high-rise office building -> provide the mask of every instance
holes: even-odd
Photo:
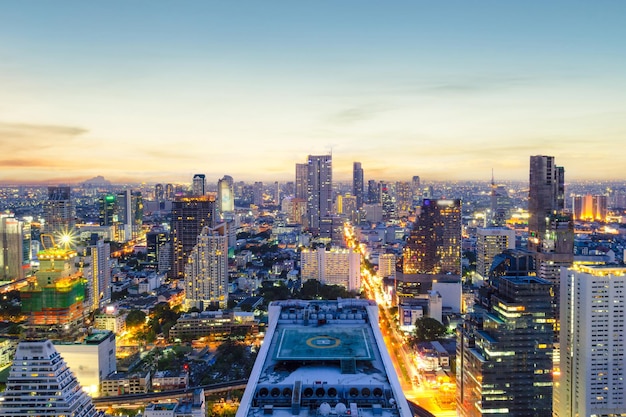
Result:
[[[403,270],[405,274],[451,274],[460,275],[461,271],[461,200],[438,200],[424,199],[421,212],[403,250]]]
[[[158,202],[161,202],[165,200],[165,193],[163,185],[159,183],[155,185],[154,196],[154,200]]]
[[[412,178],[411,185],[413,201],[412,205],[414,206],[418,206],[420,204],[422,195],[420,176],[413,176]]]
[[[580,266],[561,270],[560,337],[560,377],[556,380],[554,400],[554,416],[559,417],[582,416],[595,416],[602,417],[626,415],[626,363],[624,358],[626,353],[625,313],[626,301],[626,266]]]
[[[528,231],[529,229],[528,249],[536,253],[536,271],[538,276],[551,282],[554,287],[555,298],[554,296],[555,314],[558,320],[559,312],[560,267],[570,267],[573,261],[574,245],[574,226],[571,214],[564,212],[564,168],[555,165],[554,157],[548,156],[530,156],[530,162],[529,203],[528,201],[529,212]]]
[[[119,212],[117,205],[117,199],[116,195],[112,194],[107,194],[99,199],[99,222],[100,226],[116,226],[119,222],[118,216]]]
[[[552,355],[554,334],[550,283],[537,277],[499,277],[491,297],[491,309],[486,311],[479,309],[474,313],[468,315],[457,331],[456,377],[457,385],[457,413],[464,417],[495,416],[506,417],[543,417],[552,415]]]
[[[192,196],[204,196],[206,193],[206,178],[205,174],[196,174],[193,176],[192,185]]]
[[[377,204],[381,203],[381,192],[380,185],[377,181],[373,180],[369,180],[368,182],[367,201],[370,204]]]
[[[528,246],[530,250],[538,250],[542,241],[545,237],[548,222],[546,220],[549,216],[562,211],[564,208],[564,168],[555,165],[555,157],[549,156],[539,156],[530,156],[529,195],[528,207],[529,215],[528,225],[529,235],[529,239]]]
[[[197,238],[205,226],[214,227],[216,219],[216,204],[215,197],[211,195],[206,195],[199,197],[179,197],[172,204],[171,236],[172,250],[172,267],[170,271],[172,277],[182,279],[184,276],[184,268],[187,262],[188,255],[197,243]]]
[[[6,389],[2,394],[0,405],[0,416],[9,417],[47,416],[54,417],[68,416],[77,417],[95,417],[103,415],[95,409],[90,397],[82,389],[69,367],[49,340],[41,340],[33,341],[21,341],[17,348],[11,369],[8,378]]]
[[[254,183],[253,190],[253,204],[258,207],[260,207],[264,205],[264,186],[263,182],[258,181]]]
[[[225,175],[222,179],[218,180],[217,200],[218,204],[218,211],[220,216],[223,216],[224,213],[234,211],[234,182],[232,176]]]
[[[356,197],[357,203],[357,209],[361,209],[363,205],[364,201],[365,188],[364,187],[364,172],[362,166],[360,162],[353,162],[353,185],[352,194]]]
[[[110,252],[110,243],[96,237],[91,241],[89,245],[82,250],[82,254],[78,256],[80,267],[83,275],[86,281],[87,292],[86,299],[87,308],[92,311],[102,307],[111,301],[111,268],[110,263],[111,259]]]
[[[197,243],[189,254],[185,269],[185,306],[187,310],[193,307],[198,307],[201,311],[211,307],[226,308],[228,299],[228,245],[227,226],[224,222],[214,228],[204,227],[197,239]]]
[[[73,228],[75,223],[74,218],[73,207],[71,198],[70,187],[64,186],[52,186],[48,188],[48,198],[44,205],[44,215],[45,227],[44,229],[47,234],[53,235],[67,233]]]
[[[24,262],[24,240],[23,223],[10,214],[0,213],[0,281],[12,281],[20,279],[24,277],[24,272],[23,268]]]
[[[307,205],[308,227],[317,234],[319,231],[322,218],[330,215],[332,210],[332,156],[328,155],[314,156],[309,154],[308,161],[307,194]]]
[[[116,194],[117,202],[116,207],[117,211],[118,227],[117,233],[119,241],[128,241],[137,238],[141,229],[143,221],[143,200],[141,192],[133,192],[129,188]]]
[[[383,220],[387,221],[392,220],[396,218],[396,202],[394,196],[393,190],[391,188],[390,184],[385,182],[380,182],[380,195],[382,207],[383,216]]]
[[[164,230],[153,230],[153,231],[146,233],[146,262],[156,268],[158,272],[167,272],[171,266],[171,259],[161,262],[161,259],[166,255],[171,258],[171,245],[169,241],[169,233]]]
[[[506,250],[515,248],[515,231],[505,227],[492,227],[488,228],[478,228],[476,232],[477,237],[476,244],[477,251],[476,264],[476,272],[480,275],[482,279],[487,279],[494,259],[496,255],[500,254]]]
[[[173,201],[175,197],[175,192],[173,184],[169,183],[165,185],[165,199],[168,201]]]
[[[304,163],[296,163],[295,184],[295,198],[306,200],[307,196],[308,169],[308,164]]]
[[[396,203],[397,211],[405,216],[413,207],[413,192],[411,183],[407,182],[396,182],[395,186],[396,192]]]

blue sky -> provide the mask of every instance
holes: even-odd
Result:
[[[427,179],[490,179],[492,167],[498,178],[526,180],[530,154],[554,155],[569,179],[624,179],[626,168],[626,47],[625,2],[591,2],[413,1],[377,2],[361,1],[216,1],[54,2],[0,1],[0,139],[0,181],[79,181],[99,174],[113,180],[186,181],[199,171],[216,180],[227,173],[237,180],[293,180],[295,162],[304,162],[308,154],[333,153],[335,179],[349,179],[352,161],[362,161],[366,178],[408,180],[415,174]]]

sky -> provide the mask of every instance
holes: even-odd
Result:
[[[566,172],[566,179],[626,179],[626,170],[626,1],[388,1],[349,0],[287,1],[60,1],[50,2],[4,0],[0,2],[0,183],[79,182],[100,174],[111,181],[190,182],[194,173],[205,173],[209,182],[230,174],[236,181],[294,181],[296,163],[305,163],[307,156],[332,153],[334,180],[350,180],[353,160],[362,162],[366,179],[407,180],[417,174],[424,180],[490,180],[492,169],[499,180],[528,180],[529,155],[553,155]]]

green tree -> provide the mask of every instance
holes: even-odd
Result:
[[[428,317],[422,317],[417,319],[415,324],[415,328],[412,335],[415,343],[423,342],[432,341],[436,340],[442,337],[446,333],[446,329],[444,325],[435,319]]]
[[[131,310],[128,314],[125,322],[127,327],[137,327],[142,325],[145,323],[146,315],[143,311],[139,310]]]

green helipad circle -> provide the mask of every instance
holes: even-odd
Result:
[[[341,345],[341,340],[337,338],[329,336],[322,335],[320,336],[315,336],[307,339],[306,343],[309,347],[321,349],[335,348]]]

